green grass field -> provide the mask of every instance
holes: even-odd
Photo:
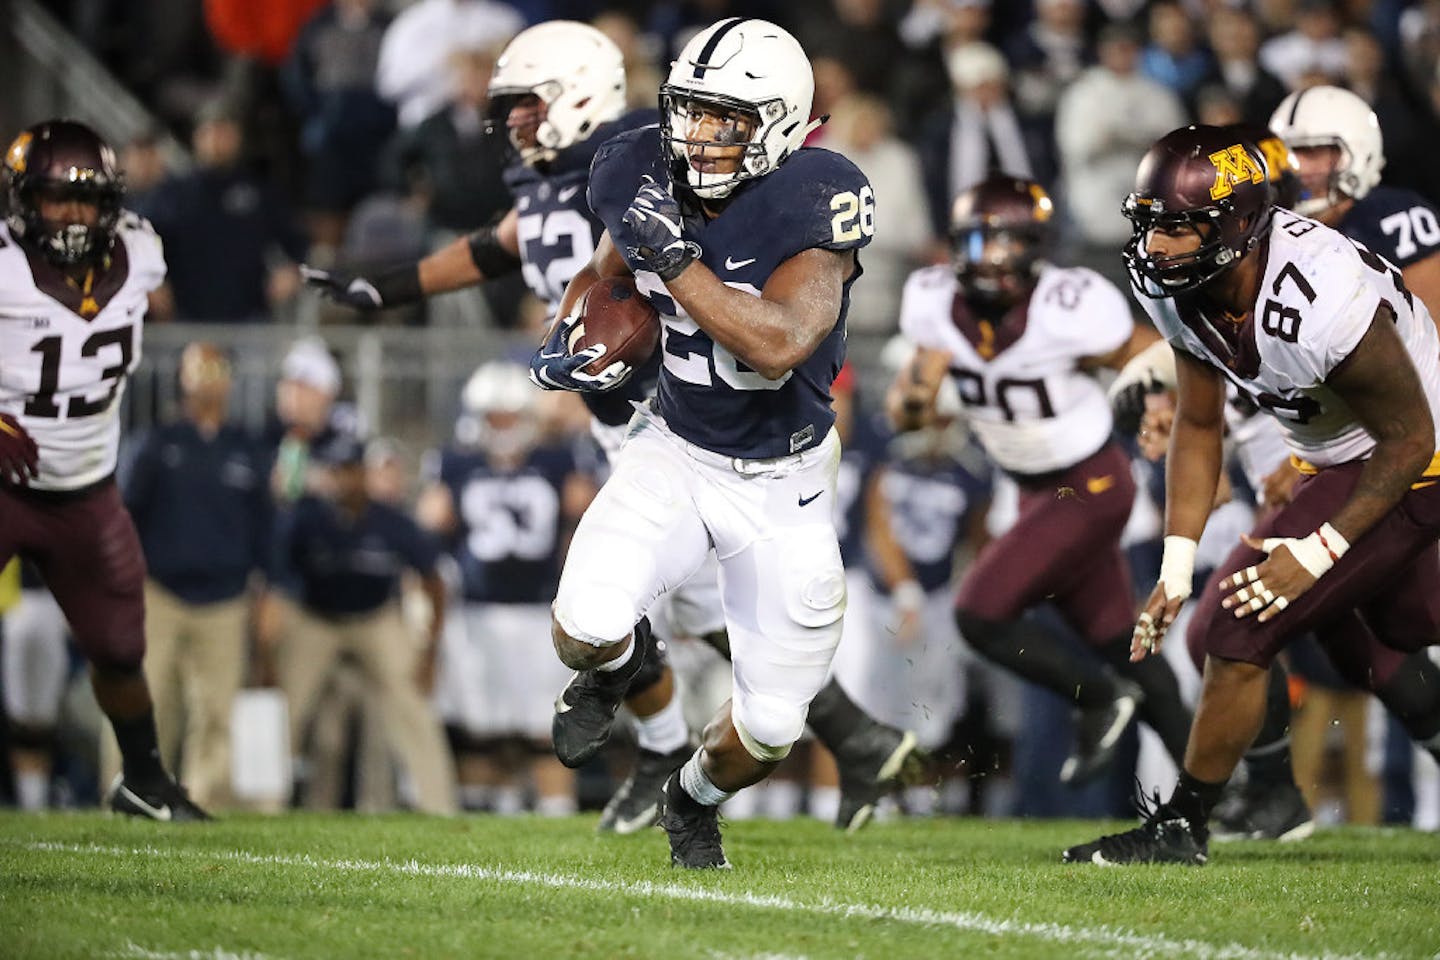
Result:
[[[848,840],[818,823],[734,823],[725,828],[733,871],[690,875],[668,869],[663,833],[624,838],[595,836],[591,816],[562,820],[331,816],[235,817],[210,825],[179,827],[85,815],[31,816],[0,814],[0,956],[8,958],[297,958],[308,957],[701,958],[707,960],[854,957],[1189,957],[1211,960],[1365,957],[1435,957],[1440,950],[1440,837],[1401,831],[1332,831],[1297,846],[1231,845],[1213,848],[1210,866],[1113,869],[1060,866],[1057,851],[1102,829],[1097,823],[941,821],[882,824]]]

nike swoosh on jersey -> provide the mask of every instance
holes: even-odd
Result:
[[[737,261],[727,256],[724,267],[728,270],[737,270],[756,262],[756,258],[750,258]]]
[[[1098,477],[1087,478],[1086,485],[1089,494],[1096,495],[1103,493],[1115,485],[1115,479],[1113,475],[1105,475]]]
[[[144,811],[151,817],[160,821],[170,821],[172,817],[171,807],[167,804],[155,808],[128,788],[122,785],[120,789],[129,801]]]
[[[581,189],[579,185],[560,190],[557,195],[557,198],[560,203],[566,203]]]
[[[808,497],[800,496],[798,503],[800,507],[804,507],[821,496],[823,492],[823,490]]]

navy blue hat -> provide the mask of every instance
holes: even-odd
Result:
[[[365,451],[365,444],[360,438],[349,432],[330,428],[316,438],[311,447],[311,456],[316,462],[332,466],[360,465],[364,463]]]

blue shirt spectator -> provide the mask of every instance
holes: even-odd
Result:
[[[153,429],[139,446],[122,489],[140,537],[150,577],[185,603],[199,605],[234,599],[244,593],[251,572],[264,569],[270,551],[269,534],[273,524],[267,478],[267,458],[252,436],[238,426],[224,423],[230,379],[223,355],[211,345],[193,344],[186,350],[181,376],[186,412],[185,419]]]

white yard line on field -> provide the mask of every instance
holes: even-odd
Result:
[[[1389,960],[1391,954],[1302,953],[1255,948],[1236,943],[1216,943],[1161,934],[1143,934],[1111,926],[1084,926],[1003,919],[965,911],[943,911],[920,907],[896,907],[829,900],[805,901],[774,895],[730,892],[673,883],[616,881],[471,864],[430,864],[417,861],[326,859],[303,855],[272,855],[235,851],[34,842],[17,845],[29,850],[92,855],[221,860],[261,866],[293,867],[334,872],[363,872],[465,880],[724,905],[817,916],[890,922],[1079,946],[1089,946],[1127,956],[1185,956],[1203,960]]]
[[[206,949],[172,950],[162,950],[145,947],[128,941],[116,956],[130,960],[268,960],[266,955],[251,951],[234,951],[219,947]]]

